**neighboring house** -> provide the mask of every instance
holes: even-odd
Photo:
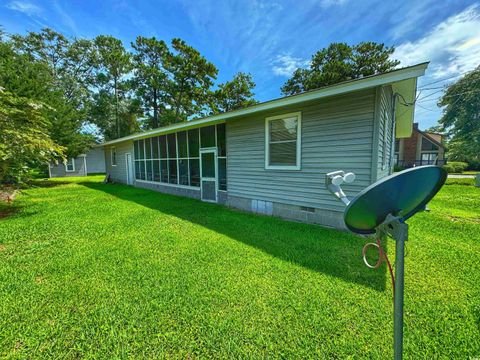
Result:
[[[49,177],[58,177],[81,176],[85,176],[89,174],[101,173],[105,173],[105,155],[103,146],[95,146],[86,154],[82,154],[75,158],[70,158],[63,163],[50,163],[49,168]]]
[[[396,139],[395,146],[395,164],[401,167],[407,168],[415,166],[428,165],[443,165],[446,163],[445,152],[445,147],[442,141],[442,135],[437,133],[425,132],[418,129],[418,123],[413,123],[413,131],[410,137],[401,139]]]
[[[344,206],[325,189],[325,173],[337,170],[353,171],[357,176],[356,181],[343,187],[349,196],[353,196],[370,184],[391,173],[393,168],[394,131],[407,128],[410,136],[414,108],[394,99],[401,95],[403,101],[414,101],[417,77],[422,76],[427,67],[425,63],[381,74],[344,82],[316,90],[261,103],[253,106],[196,120],[176,124],[120,138],[104,143],[107,174],[115,181],[162,192],[204,200],[258,213],[341,228],[345,227],[343,220]]]

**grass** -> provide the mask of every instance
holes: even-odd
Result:
[[[476,180],[473,178],[447,178],[446,183],[446,185],[463,185],[472,186],[474,185]]]
[[[0,356],[12,358],[310,358],[362,358],[383,359],[392,357],[392,298],[386,267],[376,271],[365,268],[360,251],[366,239],[343,232],[230,210],[220,206],[120,185],[101,185],[102,176],[42,183],[39,187],[24,190],[15,203],[19,211],[0,221]],[[432,211],[419,214],[410,220],[410,239],[407,246],[405,310],[405,356],[410,359],[425,358],[463,359],[480,356],[480,188],[452,184],[444,187],[429,206]],[[385,247],[393,260],[394,243],[390,240]]]

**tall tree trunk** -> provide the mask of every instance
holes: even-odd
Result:
[[[120,138],[120,125],[118,115],[118,94],[117,83],[117,79],[115,76],[114,80],[114,84],[115,100],[115,119],[117,134],[117,138]]]
[[[154,128],[158,128],[159,127],[158,112],[157,93],[157,91],[158,90],[154,89],[153,94],[153,112],[154,110],[153,118],[153,126]]]

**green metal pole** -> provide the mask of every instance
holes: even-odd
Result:
[[[394,310],[394,360],[402,360],[403,344],[403,314],[404,292],[404,253],[406,236],[403,234],[395,238],[396,244],[395,278],[395,287]]]

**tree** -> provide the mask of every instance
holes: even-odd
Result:
[[[44,105],[33,102],[29,99],[24,97],[19,97],[7,91],[0,89],[0,183],[5,182],[17,182],[22,181],[29,168],[42,165],[59,158],[63,157],[65,149],[54,142],[49,135],[49,129],[50,125],[48,119],[43,116],[42,109]]]
[[[102,91],[113,95],[114,106],[113,110],[116,132],[116,137],[121,137],[120,110],[121,100],[125,95],[128,90],[128,83],[125,78],[127,74],[131,71],[132,67],[130,54],[126,51],[121,41],[111,36],[100,35],[95,38],[94,42],[98,57],[98,61],[96,71],[96,84]]]
[[[449,145],[449,159],[480,163],[480,65],[476,69],[468,73],[447,88],[438,105],[444,107],[442,117],[439,122],[450,138]]]
[[[166,71],[164,68],[164,62],[169,51],[168,47],[164,41],[158,40],[155,37],[147,38],[139,36],[132,45],[135,52],[133,56],[134,74],[132,81],[132,86],[147,115],[146,128],[156,128],[160,126],[160,122],[159,115],[165,111],[167,79]]]
[[[127,97],[121,97],[117,104],[113,94],[103,89],[93,95],[93,100],[89,113],[91,118],[94,123],[100,130],[105,140],[109,140],[128,135],[140,131],[140,124],[138,120],[142,115],[141,107],[138,100]]]
[[[187,44],[181,39],[176,38],[172,40],[173,52],[167,53],[164,65],[168,78],[166,89],[166,104],[170,114],[166,114],[165,118],[166,122],[179,122],[184,121],[192,117],[201,115],[208,109],[210,101],[210,90],[217,75],[218,71],[216,67],[208,61],[195,49]]]
[[[211,108],[213,113],[221,113],[242,108],[256,104],[257,102],[254,98],[253,90],[255,85],[251,75],[240,72],[236,74],[232,80],[218,85],[218,89],[213,92]]]
[[[332,43],[327,48],[323,48],[313,55],[308,69],[299,68],[294,72],[292,76],[281,88],[282,93],[286,95],[290,95],[334,84],[343,81],[381,73],[394,69],[400,62],[389,58],[394,53],[394,47],[387,47],[383,44],[371,42],[363,42],[353,46],[343,43]]]
[[[30,32],[25,36],[17,35],[12,35],[11,51],[10,58],[16,60],[9,67],[8,71],[12,76],[5,80],[6,88],[19,96],[23,96],[40,101],[50,107],[51,111],[44,114],[50,120],[50,136],[57,143],[66,147],[68,156],[75,156],[88,150],[92,142],[92,137],[81,132],[83,124],[84,124],[91,92],[90,86],[92,78],[93,66],[95,60],[92,41],[80,39],[70,40],[61,34],[45,27],[40,33]],[[45,68],[40,73],[43,78],[39,80],[39,75],[23,74],[17,70],[21,68],[30,69],[30,65]],[[28,66],[24,65],[28,61]]]

